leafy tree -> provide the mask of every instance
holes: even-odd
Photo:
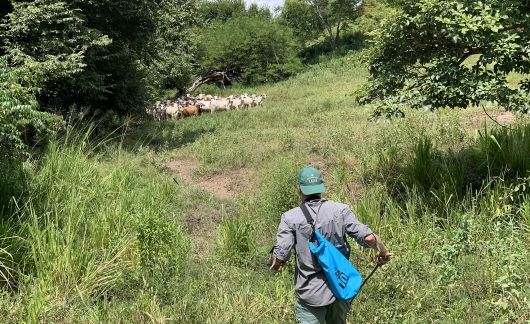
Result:
[[[199,24],[204,25],[217,21],[226,21],[235,17],[244,16],[261,16],[270,18],[273,16],[267,7],[259,7],[256,3],[252,3],[246,8],[244,0],[201,0],[199,7],[199,13],[200,19]]]
[[[303,40],[307,40],[320,34],[324,33],[333,47],[338,47],[340,39],[340,34],[349,24],[359,17],[362,12],[363,4],[363,0],[291,0],[286,2],[281,15],[288,25],[294,29],[297,36]]]
[[[296,55],[296,44],[292,32],[269,18],[258,16],[254,17],[242,16],[224,22],[220,21],[213,24],[203,32],[198,41],[201,52],[200,59],[202,68],[201,75],[209,75],[213,72],[224,72],[224,81],[230,82],[236,79],[244,83],[254,83],[275,81],[289,76],[300,70],[301,64]]]
[[[0,23],[5,16],[6,15],[13,10],[12,6],[10,1],[4,1],[0,2]],[[0,36],[0,56],[6,55],[5,54],[4,47],[5,45],[2,38]]]
[[[150,84],[155,85],[157,89],[172,88],[176,88],[182,91],[186,86],[190,84],[195,71],[193,64],[195,60],[196,50],[196,46],[193,41],[194,37],[193,26],[197,25],[198,21],[197,13],[199,9],[197,0],[163,0],[161,8],[159,11],[156,30],[154,37],[149,48],[152,48],[151,53],[151,59],[148,67],[150,70]]]
[[[22,69],[16,69],[10,68],[7,64],[7,59],[4,57],[0,59],[0,103],[0,161],[4,162],[15,159],[22,155],[27,154],[27,147],[24,139],[30,130],[35,136],[44,138],[51,133],[60,123],[60,118],[48,113],[36,111],[38,106],[31,87],[30,78],[35,77],[30,73]]]
[[[86,64],[83,59],[89,49],[94,46],[104,46],[110,43],[108,38],[94,30],[86,27],[82,13],[65,2],[49,0],[38,0],[33,2],[13,2],[14,10],[7,15],[7,20],[2,26],[4,30],[3,37],[10,60],[13,65],[20,66],[44,77],[45,81],[53,82],[58,79],[74,75],[82,71]]]
[[[245,15],[246,11],[245,4],[243,0],[217,0],[211,1],[207,0],[203,0],[200,4],[199,8],[199,14],[203,23],[209,23],[215,21],[225,21],[230,19],[235,16]]]
[[[188,31],[194,20],[190,19],[195,11],[196,0],[136,0],[126,1],[104,0],[95,1],[75,0],[70,1],[50,0],[34,0],[28,1],[14,0],[14,11],[8,14],[3,26],[2,35],[6,43],[5,48],[13,65],[31,67],[43,74],[38,100],[42,108],[64,114],[73,106],[85,107],[95,113],[113,110],[123,114],[143,108],[154,92],[161,85],[175,83],[187,78],[191,66],[188,47],[191,36]]]
[[[306,43],[314,39],[318,38],[321,33],[320,24],[313,10],[307,1],[303,0],[286,0],[281,12],[280,17],[282,23],[288,26],[292,29],[294,34],[301,43]]]
[[[259,5],[255,3],[251,3],[248,8],[247,11],[247,15],[250,16],[261,16],[265,18],[272,18],[272,14],[269,8],[270,7],[263,7],[257,6]]]
[[[470,105],[478,105],[483,101],[495,102],[506,110],[518,112],[530,112],[530,46],[530,1],[502,1],[498,0],[478,1],[455,0],[451,1],[441,1],[427,0],[416,1],[400,0],[401,12],[388,21],[375,35],[376,39],[370,61],[370,84],[366,95],[361,98],[361,102],[377,102],[376,115],[400,115],[399,106],[405,104],[415,108],[436,109],[446,107],[457,107],[464,108]],[[516,85],[510,85],[506,78],[513,72],[521,74],[521,81]]]

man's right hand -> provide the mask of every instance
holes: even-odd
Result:
[[[377,250],[378,252],[377,256],[375,258],[375,263],[381,266],[382,265],[386,264],[390,260],[393,255],[394,254],[390,253],[385,245],[382,241],[376,234],[372,233],[364,238],[365,243],[370,247]]]
[[[384,252],[381,252],[376,256],[375,261],[377,265],[383,265],[390,261],[394,254],[387,251]]]

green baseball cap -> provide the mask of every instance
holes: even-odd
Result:
[[[324,182],[323,181],[319,170],[311,166],[304,167],[299,173],[297,180],[301,190],[303,194],[307,196],[311,195],[325,192]]]

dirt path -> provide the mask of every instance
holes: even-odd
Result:
[[[484,122],[493,123],[493,121],[488,117],[490,116],[498,123],[502,125],[507,125],[512,124],[516,122],[516,118],[514,114],[510,112],[488,112],[489,116],[484,112],[481,112],[477,115],[473,116],[469,119],[468,119],[467,123],[476,127],[480,127],[483,126]]]
[[[241,193],[253,190],[256,182],[255,177],[255,172],[245,168],[237,170],[226,171],[207,177],[200,177],[196,175],[199,168],[199,164],[189,159],[183,159],[175,158],[165,163],[163,166],[172,171],[174,175],[178,177],[177,181],[182,182],[186,185],[211,194],[221,201],[217,202],[213,202],[207,199],[195,205],[184,213],[184,225],[186,230],[193,238],[191,253],[197,260],[204,259],[213,253],[216,229],[223,218],[227,215],[232,215],[236,213],[231,200],[238,197]]]
[[[188,185],[193,186],[210,193],[221,200],[233,199],[237,197],[243,192],[247,191],[252,188],[255,181],[255,176],[253,171],[245,168],[236,170],[227,171],[213,175],[207,178],[197,178],[195,174],[199,167],[197,163],[190,160],[180,159],[172,159],[164,164],[164,166],[174,172]]]

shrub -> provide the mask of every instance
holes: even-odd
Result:
[[[224,22],[216,22],[203,31],[198,41],[201,51],[200,60],[203,67],[203,74],[213,71],[224,71],[244,83],[250,84],[276,81],[292,75],[300,70],[301,64],[296,55],[296,43],[290,30],[285,28],[269,18],[261,16],[250,17],[240,16]]]
[[[154,297],[173,296],[174,281],[182,272],[187,258],[190,241],[175,221],[176,198],[173,183],[157,177],[156,171],[146,174],[127,153],[110,151],[114,164],[107,164],[88,141],[88,135],[68,135],[61,143],[51,141],[43,157],[22,170],[23,180],[28,182],[23,188],[23,195],[18,197],[10,196],[17,208],[12,218],[4,218],[0,224],[0,282],[7,282],[18,291],[17,316],[30,322],[43,321],[73,321],[79,309],[85,309],[103,300],[112,299],[123,301],[133,298],[144,288]]]
[[[252,217],[269,225],[273,224],[276,229],[280,220],[280,216],[288,210],[295,207],[299,204],[299,198],[296,191],[296,177],[299,170],[298,166],[294,161],[287,158],[280,158],[265,170],[263,177],[264,181],[259,185],[259,190],[256,194],[255,216]]]
[[[162,299],[171,293],[171,289],[172,279],[179,275],[185,266],[190,247],[190,240],[184,233],[180,227],[170,220],[155,214],[150,215],[146,215],[138,220],[137,229],[138,246],[143,277],[149,285]]]
[[[34,0],[29,1],[12,1],[13,11],[6,15],[0,36],[5,44],[6,53],[14,64],[31,69],[42,76],[38,85],[41,89],[38,99],[42,109],[66,115],[74,104],[96,115],[109,110],[124,114],[142,109],[160,86],[179,86],[188,81],[191,73],[191,26],[195,23],[196,0],[164,0],[155,2],[144,0],[123,2],[109,1],[88,1]]]
[[[530,149],[530,125],[519,125],[511,129],[496,129],[488,131],[479,132],[477,139],[456,151],[450,150],[445,151],[435,146],[430,138],[426,137],[422,139],[409,151],[392,147],[379,153],[378,165],[372,173],[376,177],[384,182],[392,196],[398,200],[405,201],[412,193],[416,193],[423,197],[429,206],[440,212],[450,212],[448,206],[465,199],[469,193],[478,194],[486,186],[501,186],[503,194],[513,191],[512,187],[523,190],[520,184],[530,173],[530,160],[527,153]],[[510,195],[512,201],[517,204],[522,200]]]
[[[7,65],[7,61],[4,56],[0,61],[0,155],[1,161],[16,159],[22,154],[27,153],[27,146],[23,139],[29,139],[32,133],[35,134],[33,141],[40,139],[45,139],[59,123],[60,119],[50,114],[37,111],[38,106],[33,93],[36,90],[24,85],[30,76],[27,72],[21,69],[13,69]]]

